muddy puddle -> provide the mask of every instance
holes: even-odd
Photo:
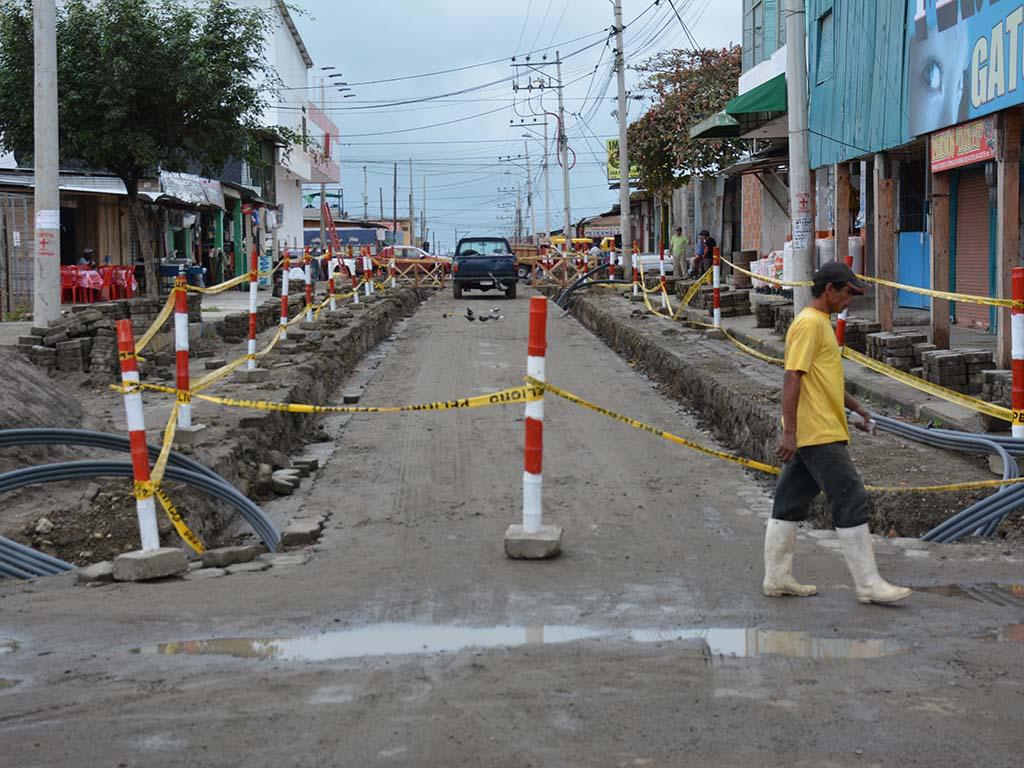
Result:
[[[871,639],[819,638],[804,632],[739,628],[629,629],[622,630],[550,625],[522,626],[502,626],[483,628],[405,624],[381,624],[348,630],[296,637],[262,638],[220,638],[164,643],[142,647],[133,652],[151,655],[212,655],[288,661],[328,661],[368,656],[421,655],[458,652],[471,649],[502,648],[562,644],[594,639],[641,644],[680,644],[687,650],[698,650],[701,656],[748,658],[770,655],[823,660],[882,657],[906,651],[905,647],[889,640]]]
[[[1019,608],[1024,608],[1024,584],[1001,584],[988,583],[975,585],[957,584],[943,585],[928,587],[914,587],[916,591],[948,597],[967,599],[979,602],[1000,606]]]

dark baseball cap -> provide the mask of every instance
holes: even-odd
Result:
[[[862,294],[868,289],[867,284],[856,276],[850,266],[840,261],[825,262],[814,274],[811,281],[817,286],[826,286],[827,284],[844,283],[850,286],[852,290]]]

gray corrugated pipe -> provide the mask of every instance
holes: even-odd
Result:
[[[1003,463],[1003,479],[1012,479],[1019,476],[1019,469],[1012,455],[1024,455],[1024,443],[1011,439],[937,429],[926,429],[883,416],[871,414],[879,429],[935,447],[974,453],[999,455]],[[966,508],[926,533],[921,538],[926,541],[951,542],[970,534],[991,536],[1004,518],[1018,508],[1024,505],[1024,486],[1006,486],[999,489],[993,494]]]
[[[17,542],[0,536],[0,548],[29,557],[41,567],[48,570],[55,572],[72,569],[74,566],[62,560],[31,548]]]
[[[130,439],[125,436],[87,430],[56,428],[37,428],[35,429],[20,429],[0,430],[0,448],[16,446],[37,445],[72,445],[99,448],[120,452],[130,452]],[[206,474],[225,483],[228,482],[212,470],[198,462],[176,451],[171,451],[169,455],[169,463],[202,474]],[[156,459],[161,451],[159,446],[147,445],[151,460]]]
[[[0,494],[30,484],[102,477],[133,477],[131,461],[77,461],[18,469],[0,475]],[[280,541],[280,536],[273,524],[255,504],[232,486],[214,478],[175,466],[168,465],[165,475],[167,479],[184,483],[199,489],[235,507],[250,524],[270,551],[275,551]]]

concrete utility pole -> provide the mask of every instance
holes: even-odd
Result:
[[[423,191],[421,209],[421,243],[427,241],[426,208],[426,178],[425,175],[422,179],[422,187]]]
[[[57,63],[55,17],[55,0],[36,0],[33,5],[34,53],[34,204],[35,216],[33,325],[43,327],[60,316],[60,219]]]
[[[363,169],[364,184],[363,185],[363,203],[364,207],[363,218],[364,221],[368,220],[368,198],[367,175],[367,169],[364,164]]]
[[[615,63],[617,76],[617,102],[619,137],[618,151],[619,157],[619,195],[620,213],[621,261],[624,278],[628,280],[632,272],[632,253],[631,249],[632,235],[630,214],[629,165],[627,139],[627,104],[625,86],[625,59],[621,0],[614,0],[614,22],[616,37]]]
[[[549,150],[547,124],[547,115],[545,112],[544,129],[544,153],[543,164],[545,195],[545,239],[549,238],[551,232],[550,195],[549,170]]]
[[[393,186],[393,230],[392,245],[398,245],[397,202],[397,161],[394,165]]]
[[[410,245],[414,244],[414,232],[415,234],[414,223],[415,219],[414,216],[413,183],[413,175],[412,162],[410,158],[409,163],[409,243]]]
[[[524,147],[526,159],[527,181],[527,207],[529,212],[530,224],[530,229],[534,246],[539,248],[539,242],[535,219],[535,211],[533,203],[531,171],[530,164],[528,144],[524,139]]]
[[[568,142],[565,127],[560,53],[556,50],[556,75],[557,79],[559,120],[558,131],[559,148],[561,155],[563,186],[563,196],[564,214],[563,235],[565,239],[564,250],[568,253],[572,248],[569,177],[568,154]]]
[[[327,247],[326,236],[326,215],[330,215],[330,207],[326,197],[326,184],[321,181],[320,188],[320,244],[321,252],[325,252]],[[321,110],[326,109],[324,86],[324,78],[321,78]],[[262,242],[260,246],[262,253]]]
[[[805,23],[805,0],[787,0],[786,36],[787,40],[787,78],[788,123],[790,181],[790,203],[792,227],[792,276],[795,281],[808,281],[813,273],[813,248],[812,197],[810,187],[808,132],[808,107]],[[810,287],[796,287],[794,291],[794,311],[799,313],[810,301]]]

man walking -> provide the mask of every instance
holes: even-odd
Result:
[[[868,430],[870,415],[857,400],[845,392],[841,355],[831,324],[831,314],[843,310],[867,288],[844,262],[827,262],[813,275],[812,300],[793,321],[786,336],[785,369],[782,398],[783,430],[776,453],[784,464],[776,486],[772,516],[768,522],[764,549],[765,571],[763,590],[766,596],[807,596],[817,594],[816,586],[797,583],[791,572],[799,521],[806,520],[810,503],[823,490],[847,565],[853,577],[858,602],[891,603],[908,597],[912,590],[888,583],[878,574],[868,524],[870,500],[847,448],[849,437],[844,406],[860,416],[859,429]]]
[[[673,275],[681,278],[684,273],[684,265],[683,261],[686,251],[688,240],[682,231],[682,227],[677,227],[673,235],[670,240],[670,252],[673,263]]]

